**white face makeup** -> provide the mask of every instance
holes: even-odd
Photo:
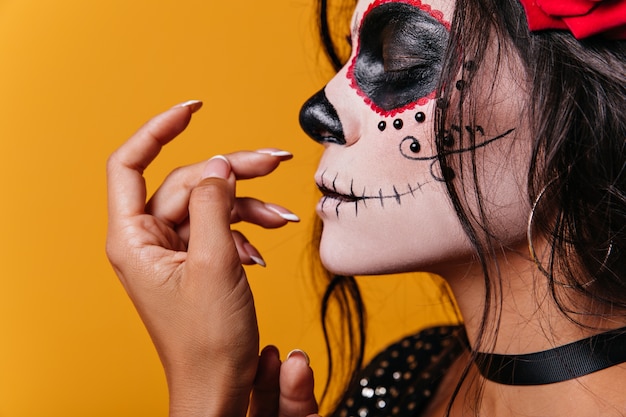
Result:
[[[444,178],[460,182],[453,172],[441,173],[437,163],[434,136],[435,89],[440,75],[454,4],[449,1],[389,0],[363,1],[358,2],[353,18],[352,55],[348,62],[325,88],[305,103],[301,113],[301,123],[306,133],[326,147],[314,178],[323,194],[316,209],[324,224],[320,250],[323,263],[331,272],[354,275],[389,273],[417,270],[440,272],[447,260],[468,258],[472,251],[445,190]],[[503,242],[512,242],[523,236],[527,206],[523,201],[526,152],[517,149],[520,133],[521,103],[511,88],[519,90],[510,71],[500,70],[499,78],[489,99],[491,104],[477,119],[473,127],[452,125],[448,136],[450,153],[469,151],[455,147],[454,136],[460,130],[476,136],[476,154],[484,168],[478,175],[487,185],[485,199],[496,232]],[[457,85],[462,90],[461,78]]]

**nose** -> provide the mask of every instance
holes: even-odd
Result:
[[[331,143],[345,145],[346,143],[343,127],[336,110],[327,97],[323,88],[306,101],[301,108],[299,115],[299,121],[302,128],[307,135],[317,142],[322,144]]]

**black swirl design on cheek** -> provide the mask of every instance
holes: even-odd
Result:
[[[444,151],[443,156],[468,152],[484,147],[511,134],[516,129],[512,128],[505,132],[476,143],[476,137],[478,133],[482,137],[486,136],[484,129],[480,125],[470,126],[465,126],[464,129],[470,136],[472,145],[461,149],[452,149],[455,143],[454,132],[461,134],[461,127],[453,124],[450,129],[445,131],[442,139],[444,147],[449,149]],[[430,161],[430,173],[433,179],[437,181],[444,182],[453,180],[457,174],[449,167],[444,167],[440,175],[436,172],[438,157],[437,155],[423,155],[421,144],[418,139],[413,136],[406,136],[401,141],[399,145],[399,151],[402,156],[407,159],[417,161]]]
[[[401,140],[400,147],[400,152],[405,158],[413,160],[421,160],[418,156],[421,151],[421,145],[419,141],[413,136],[408,136]]]
[[[347,73],[352,85],[376,113],[391,116],[416,104],[424,105],[432,97],[440,75],[445,51],[448,40],[449,23],[444,21],[441,13],[429,9],[417,2],[407,0],[402,2],[378,1],[366,13],[361,25],[357,52]]]
[[[405,196],[416,197],[416,193],[426,182],[419,182],[402,186],[393,184],[387,187],[368,190],[364,186],[361,192],[356,194],[354,179],[349,180],[349,190],[347,186],[342,187],[338,184],[348,184],[341,180],[338,173],[333,176],[329,175],[324,171],[318,184],[319,189],[323,194],[321,206],[322,211],[330,199],[335,202],[335,216],[340,217],[340,207],[347,204],[353,204],[355,216],[359,215],[359,203],[366,209],[368,201],[375,201],[380,208],[385,208],[388,202],[394,202],[400,206]],[[443,167],[442,172],[438,173],[437,169],[438,155],[424,155],[422,145],[415,136],[406,136],[400,141],[399,150],[403,157],[415,161],[428,161],[431,176],[433,180],[440,182],[452,181],[456,175],[450,167]],[[453,124],[447,132],[452,138],[454,133],[460,134],[464,131],[471,136],[472,146],[458,149],[451,148],[444,151],[444,156],[472,151],[486,146],[510,135],[516,128],[512,128],[500,134],[485,139],[486,135],[484,129],[478,125],[461,127]],[[476,135],[481,135],[481,142],[476,142]]]

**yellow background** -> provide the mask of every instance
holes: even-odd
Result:
[[[146,332],[103,255],[106,221],[104,164],[107,156],[147,118],[181,101],[201,98],[205,104],[183,136],[166,148],[159,160],[146,173],[152,191],[171,168],[230,151],[272,146],[292,151],[297,156],[270,177],[241,185],[240,192],[290,207],[304,222],[269,231],[246,225],[240,227],[262,252],[269,266],[248,268],[258,307],[262,343],[276,343],[284,354],[297,346],[310,352],[318,378],[323,381],[325,361],[310,276],[305,261],[317,195],[312,178],[321,149],[299,131],[296,118],[300,103],[323,85],[330,75],[315,41],[312,0],[287,0],[235,2],[204,0],[0,0],[0,213],[2,235],[0,253],[0,416],[166,416],[167,408],[166,386],[158,360]],[[426,276],[363,278],[365,298],[371,303],[372,350],[406,332],[451,318]]]

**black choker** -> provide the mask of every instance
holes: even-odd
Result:
[[[626,362],[626,327],[600,334],[559,347],[540,352],[516,355],[506,355],[477,352],[476,363],[483,377],[494,382],[507,385],[539,385],[555,383],[580,377],[621,363]]]

